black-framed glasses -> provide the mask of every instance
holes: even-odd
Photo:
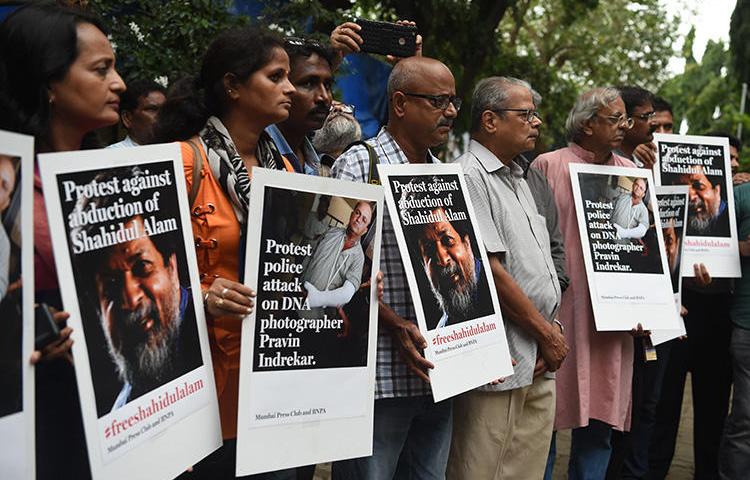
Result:
[[[441,95],[434,95],[414,93],[406,92],[402,92],[408,96],[427,99],[434,108],[442,110],[446,110],[451,103],[457,111],[460,110],[462,104],[462,100],[459,96],[445,94]]]
[[[612,125],[619,125],[624,124],[627,129],[633,128],[634,123],[633,118],[627,116],[620,114],[622,115],[612,115],[608,116],[600,115],[596,115],[607,120]]]
[[[531,123],[535,117],[537,120],[542,121],[541,116],[537,110],[531,109],[504,108],[502,109],[494,109],[493,111],[498,113],[503,112],[517,112],[525,114],[521,117],[524,118],[527,123]]]

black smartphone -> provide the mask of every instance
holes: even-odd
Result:
[[[51,311],[46,303],[40,303],[35,305],[35,349],[40,350],[52,343],[60,338],[60,328],[54,319]]]
[[[361,51],[371,53],[386,55],[392,55],[398,57],[406,57],[413,56],[416,51],[417,26],[401,25],[394,23],[357,19],[355,22],[361,26],[361,30],[357,33],[363,40],[363,44],[360,45]]]

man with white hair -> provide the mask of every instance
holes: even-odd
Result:
[[[509,479],[540,478],[544,473],[555,412],[555,377],[547,374],[558,369],[568,351],[560,323],[556,321],[561,290],[550,248],[550,240],[545,219],[540,215],[519,161],[520,154],[534,149],[542,121],[535,110],[541,98],[526,81],[507,77],[491,77],[478,82],[473,95],[471,118],[471,138],[467,153],[455,160],[462,165],[487,253],[493,278],[501,303],[510,352],[516,363],[513,375],[503,382],[484,386],[459,396],[454,401],[454,428],[447,474],[449,479]]]
[[[636,167],[632,162],[612,152],[620,147],[626,131],[633,125],[618,91],[613,88],[596,88],[581,95],[570,112],[566,124],[570,143],[567,147],[539,156],[531,166],[544,172],[553,191],[560,216],[560,224],[566,248],[566,269],[571,279],[571,286],[563,293],[559,318],[565,328],[565,338],[571,348],[571,353],[557,374],[557,392],[555,430],[573,429],[570,460],[568,471],[569,478],[604,478],[611,452],[610,440],[612,429],[629,430],[631,388],[633,361],[633,340],[627,332],[596,332],[584,264],[571,183],[569,165],[575,163]],[[550,455],[554,460],[554,438]]]

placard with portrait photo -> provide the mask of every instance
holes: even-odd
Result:
[[[664,186],[656,188],[656,195],[659,208],[659,215],[661,222],[665,249],[675,303],[676,311],[681,312],[682,257],[685,233],[687,222],[688,194],[688,186]],[[654,345],[658,345],[672,339],[687,335],[684,323],[680,315],[679,320],[679,328],[670,330],[651,330],[651,340]]]
[[[436,366],[429,372],[434,401],[451,397],[513,373],[502,317],[486,251],[478,229],[461,167],[457,164],[435,164],[423,165],[378,165],[380,175],[415,309],[420,330],[428,344],[424,351],[425,358]]]
[[[657,148],[654,172],[657,185],[686,185],[689,189],[688,215],[684,243],[683,265],[705,264],[712,278],[736,278],[741,276],[732,178],[728,138],[703,136],[663,134],[654,134],[654,142]],[[692,268],[684,268],[683,275],[687,277],[695,276]]]
[[[644,169],[588,164],[570,164],[570,171],[577,218],[596,329],[600,331],[628,331],[640,325],[645,329],[669,329],[678,327],[678,314],[675,309],[653,179],[650,171]]]
[[[222,445],[214,379],[198,276],[183,169],[178,144],[60,153],[40,155],[40,167],[64,308],[70,313],[69,325],[73,328],[73,350],[92,475],[96,478],[172,478]]]
[[[372,451],[375,352],[377,323],[376,275],[378,271],[383,203],[381,189],[375,186],[254,167],[249,213],[256,228],[248,229],[244,282],[256,291],[255,309],[243,322],[239,397],[237,475],[241,476],[292,467],[370,455]]]
[[[15,480],[35,478],[35,439],[34,368],[29,361],[34,345],[33,196],[34,142],[33,137],[0,130],[0,320],[3,326],[0,338],[0,468],[4,479]]]

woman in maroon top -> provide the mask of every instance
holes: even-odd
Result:
[[[0,128],[34,136],[36,152],[51,152],[77,150],[92,146],[93,130],[115,124],[119,121],[119,94],[125,90],[125,85],[115,69],[114,54],[101,21],[79,10],[67,9],[50,4],[22,6],[0,25],[0,112]],[[40,351],[34,352],[31,361],[36,364],[36,412],[37,478],[90,478],[70,347],[73,342],[70,327],[64,327],[58,340]],[[61,309],[61,303],[41,185],[37,169],[34,180],[35,299]],[[63,325],[68,314],[59,311],[54,318]]]

